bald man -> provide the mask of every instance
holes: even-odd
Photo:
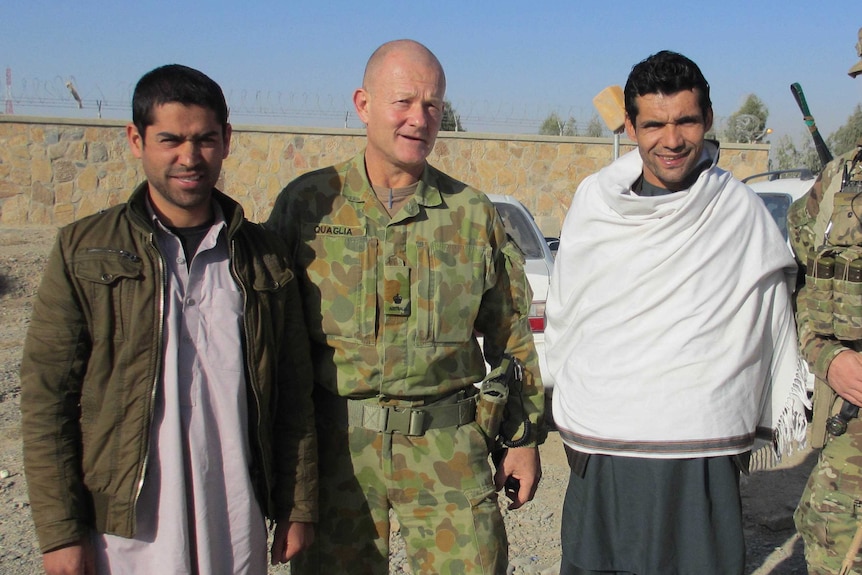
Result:
[[[531,296],[520,253],[507,239],[492,203],[480,192],[427,164],[442,121],[446,80],[441,64],[425,46],[410,40],[397,40],[380,46],[368,61],[362,85],[352,96],[358,114],[367,127],[366,149],[346,162],[301,176],[287,186],[277,200],[268,224],[285,238],[294,254],[312,343],[320,448],[320,521],[317,542],[292,565],[296,573],[388,574],[390,510],[398,520],[414,573],[506,573],[507,540],[496,494],[504,485],[513,509],[532,499],[540,478],[538,446],[545,438],[542,387],[528,317]],[[475,384],[485,377],[485,362],[475,334],[483,334],[488,364],[499,367],[505,355],[519,360],[525,376],[510,385],[500,436],[508,445],[493,475],[488,456],[499,437],[486,415],[493,410],[478,396]]]

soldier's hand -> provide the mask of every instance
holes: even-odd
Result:
[[[494,479],[497,491],[505,487],[505,494],[512,502],[508,509],[516,509],[533,499],[541,477],[541,465],[538,447],[519,447],[506,449],[502,459],[498,465]]]
[[[862,354],[851,350],[841,351],[832,361],[827,371],[827,382],[838,395],[856,405],[862,407]]]

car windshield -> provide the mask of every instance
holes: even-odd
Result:
[[[758,193],[759,197],[763,200],[770,214],[778,226],[785,240],[788,238],[787,223],[787,213],[791,203],[791,199],[788,194],[774,193]]]
[[[503,223],[506,232],[509,237],[520,249],[526,258],[540,258],[544,257],[542,247],[539,241],[545,241],[541,238],[537,237],[533,231],[533,227],[525,214],[514,205],[503,203],[494,204]]]

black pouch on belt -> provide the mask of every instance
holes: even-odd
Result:
[[[504,354],[501,364],[490,372],[481,383],[477,399],[476,414],[476,423],[485,436],[490,448],[495,444],[499,433],[509,395],[509,387],[516,374],[516,359]]]

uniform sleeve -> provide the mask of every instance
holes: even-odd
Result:
[[[29,490],[30,504],[41,550],[47,552],[79,540],[88,534],[92,520],[91,505],[84,486],[81,467],[81,434],[79,405],[83,379],[91,347],[87,325],[66,265],[60,239],[55,244],[34,303],[32,318],[25,341],[21,367],[21,403],[24,467]]]
[[[802,285],[796,296],[796,317],[801,350],[804,358],[808,361],[816,377],[824,381],[830,365],[836,355],[847,348],[836,338],[816,333],[813,329],[807,303],[809,296],[810,287],[807,283]],[[800,272],[805,273],[809,258],[813,254],[818,242],[814,229],[816,217],[811,211],[818,210],[823,191],[822,181],[819,177],[809,193],[793,203],[788,212],[788,229],[790,241],[800,266]]]
[[[532,300],[532,292],[524,269],[525,261],[519,250],[506,237],[495,211],[492,236],[494,245],[493,263],[495,270],[496,281],[484,295],[477,318],[476,329],[484,335],[485,355],[492,367],[498,366],[505,352],[518,359],[524,367],[523,381],[510,391],[501,431],[505,437],[523,441],[525,446],[535,446],[544,442],[547,432],[544,416],[544,395],[537,355],[529,322],[529,311]]]

